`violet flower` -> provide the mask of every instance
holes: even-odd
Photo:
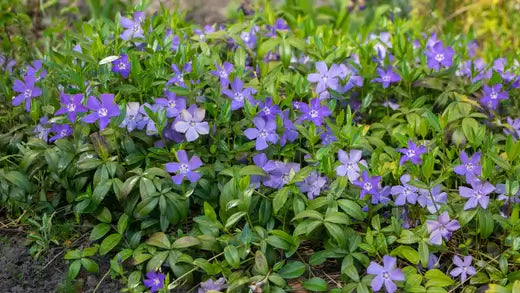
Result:
[[[337,90],[339,83],[338,77],[340,73],[340,68],[337,66],[331,66],[330,71],[327,66],[327,65],[324,61],[320,61],[315,64],[318,73],[312,73],[308,74],[307,80],[312,83],[317,83],[316,90],[317,93],[320,93],[328,89]]]
[[[121,39],[126,40],[128,40],[132,38],[144,38],[144,32],[141,26],[141,25],[144,21],[145,16],[144,12],[138,12],[140,11],[133,13],[133,20],[130,19],[125,17],[121,17],[120,22],[121,26],[125,29],[120,35]]]
[[[175,122],[174,127],[175,130],[186,135],[187,142],[195,141],[200,135],[204,135],[209,133],[209,127],[208,122],[203,121],[205,114],[205,109],[201,108],[197,108],[196,105],[192,105],[186,110],[182,110],[182,111],[180,116],[182,120]]]
[[[511,203],[516,204],[520,203],[520,189],[513,195],[509,196],[505,184],[497,184],[496,187],[495,192],[500,195],[498,195],[497,200],[506,202],[507,203]]]
[[[357,75],[357,70],[350,65],[340,64],[339,67],[339,72],[338,76],[343,80],[347,80],[346,84],[345,85],[342,90],[343,93],[347,92],[351,89],[355,87],[362,87],[363,85],[363,77],[359,75]]]
[[[375,276],[371,282],[371,286],[374,291],[379,291],[384,285],[387,292],[392,293],[397,290],[397,286],[394,281],[405,281],[405,276],[400,268],[396,268],[396,264],[397,258],[386,255],[383,258],[383,266],[375,262],[371,262],[367,269],[367,273]]]
[[[157,104],[150,105],[149,103],[144,103],[146,104],[141,105],[139,109],[139,113],[142,115],[142,119],[137,122],[137,125],[138,129],[145,129],[146,135],[150,136],[158,134],[158,131],[154,120],[150,117],[149,112],[156,114],[160,110],[161,106]]]
[[[205,25],[202,30],[198,28],[193,30],[194,34],[199,36],[199,40],[201,41],[205,41],[205,39],[206,35],[211,33],[215,32],[215,27],[212,25]]]
[[[250,30],[251,31],[243,31],[240,36],[241,39],[248,48],[252,49],[256,46],[257,40],[256,33],[258,32],[258,28],[257,26],[253,26]]]
[[[450,220],[447,210],[437,217],[437,220],[427,220],[426,223],[427,229],[430,234],[429,240],[431,244],[436,245],[442,245],[442,239],[448,241],[451,237],[452,233],[460,228],[460,223],[456,220]]]
[[[439,259],[435,254],[431,253],[430,252],[427,264],[427,269],[430,270],[437,268],[439,268],[440,264],[439,263]]]
[[[117,105],[114,101],[114,94],[100,94],[100,100],[93,96],[91,96],[88,98],[86,107],[93,112],[83,117],[82,121],[88,123],[94,123],[99,120],[99,126],[100,130],[104,130],[109,123],[110,123],[111,117],[115,117],[120,115],[120,111]]]
[[[301,115],[300,120],[307,120],[312,121],[315,125],[320,126],[322,125],[325,118],[332,114],[327,106],[321,106],[321,101],[316,98],[310,100],[310,107],[306,104],[302,104],[301,107],[302,117]]]
[[[128,59],[128,55],[124,54],[120,56],[119,57],[119,58],[113,61],[112,62],[112,72],[116,73],[120,73],[123,78],[127,78],[130,72],[131,66],[131,65]]]
[[[453,58],[455,52],[452,47],[447,46],[445,49],[442,42],[438,41],[433,46],[426,49],[425,54],[427,57],[427,63],[428,67],[437,71],[438,71],[440,67],[451,67]]]
[[[273,26],[269,25],[265,26],[268,31],[265,35],[267,37],[275,37],[277,31],[288,31],[289,29],[289,27],[285,20],[282,18],[278,18]]]
[[[289,117],[289,110],[285,110],[282,112],[283,124],[284,133],[280,136],[280,145],[283,146],[287,143],[287,141],[291,142],[295,141],[299,134],[291,119]]]
[[[209,279],[205,281],[200,283],[200,288],[198,289],[198,293],[204,293],[214,291],[221,291],[224,289],[228,288],[225,278],[222,277],[215,281],[213,279]]]
[[[7,57],[1,54],[0,55],[0,69],[1,69],[8,72],[8,73],[12,73],[12,70],[13,68],[16,64],[16,60],[12,59],[7,59]]]
[[[26,71],[26,75],[33,76],[35,77],[37,82],[41,81],[46,76],[47,72],[42,66],[42,60],[34,60],[31,64],[27,66]]]
[[[462,164],[454,167],[454,172],[459,175],[466,176],[466,180],[469,181],[473,178],[481,175],[481,169],[480,162],[481,152],[475,152],[471,158],[471,160],[463,149],[460,154],[460,159]]]
[[[164,287],[164,281],[166,276],[163,274],[164,273],[151,271],[146,274],[146,278],[144,281],[144,285],[149,289],[151,293],[157,292],[158,291]]]
[[[501,91],[502,87],[502,84],[496,84],[491,87],[484,85],[483,90],[483,95],[481,99],[480,100],[481,103],[490,109],[495,110],[497,109],[500,100],[504,100],[508,99],[508,93],[505,91]]]
[[[334,135],[331,128],[327,125],[325,126],[325,130],[321,132],[320,136],[321,142],[321,144],[325,145],[329,145],[333,142],[337,141],[337,139]]]
[[[361,189],[360,195],[360,199],[363,199],[366,194],[370,194],[374,197],[376,197],[380,194],[378,189],[380,184],[381,178],[381,176],[374,176],[370,177],[367,171],[363,171],[361,176],[361,180],[357,180],[353,182],[353,184]]]
[[[235,78],[231,84],[231,90],[227,89],[223,89],[222,92],[227,96],[232,99],[231,106],[231,110],[235,110],[243,108],[245,99],[251,100],[253,97],[252,95],[257,91],[249,87],[244,89],[243,83],[239,78]]]
[[[418,196],[418,189],[415,187],[407,184],[411,179],[410,175],[405,174],[400,177],[401,185],[393,186],[391,190],[392,195],[396,196],[395,201],[395,206],[404,206],[407,202],[411,204],[416,204]]]
[[[121,124],[120,125],[121,128],[127,128],[128,132],[132,132],[134,129],[138,128],[139,122],[143,119],[143,115],[140,112],[140,104],[137,102],[129,102],[126,106],[126,110],[125,117]]]
[[[254,117],[253,122],[256,128],[250,128],[246,129],[244,133],[248,139],[252,140],[256,139],[256,150],[263,150],[267,148],[269,142],[275,144],[278,140],[278,134],[276,134],[276,122],[271,119],[267,120],[267,121],[260,117]]]
[[[46,142],[48,142],[48,137],[50,133],[51,129],[49,126],[48,118],[49,117],[45,116],[40,118],[39,123],[38,123],[33,131],[37,138],[41,139]]]
[[[281,114],[281,111],[278,105],[274,104],[272,98],[266,98],[264,102],[260,102],[259,105],[259,111],[258,115],[266,119],[275,119],[277,114]]]
[[[189,181],[193,183],[199,180],[201,176],[200,174],[194,171],[203,165],[203,164],[199,157],[195,155],[189,160],[187,154],[185,150],[178,150],[177,153],[178,163],[172,162],[165,164],[165,169],[170,173],[178,173],[172,177],[173,182],[178,185],[182,183],[183,179],[186,177]]]
[[[453,258],[453,262],[457,267],[450,271],[450,275],[453,277],[457,277],[460,275],[463,284],[466,280],[468,275],[471,276],[475,275],[477,273],[475,269],[471,264],[472,264],[472,256],[464,256],[462,261],[462,259],[458,256],[456,254]]]
[[[192,71],[192,62],[190,61],[191,62],[187,62],[183,67],[181,72],[178,68],[177,65],[173,64],[172,63],[171,67],[174,72],[174,76],[167,81],[166,86],[173,84],[183,87],[186,87],[184,76]]]
[[[229,83],[229,76],[231,72],[232,72],[234,68],[233,64],[232,64],[228,62],[224,62],[223,66],[219,66],[215,61],[216,70],[210,71],[211,74],[219,78],[220,83],[222,88],[227,88],[227,87]]]
[[[385,71],[381,68],[377,68],[377,73],[378,71],[379,76],[371,81],[372,82],[378,82],[382,84],[383,88],[388,88],[391,82],[392,83],[398,82],[402,79],[401,78],[398,74],[393,71],[391,67],[388,67]]]
[[[402,148],[398,151],[405,155],[403,155],[400,160],[400,165],[402,166],[406,161],[410,161],[414,164],[416,165],[421,163],[422,162],[421,155],[427,152],[427,148],[425,146],[421,145],[417,145],[413,142],[409,140],[408,143],[408,148]]]
[[[520,137],[520,118],[514,119],[510,118],[512,117],[507,117],[507,124],[509,124],[510,125],[512,129],[506,128],[504,128],[504,133],[507,135],[512,135],[515,140],[519,139]]]
[[[55,135],[50,138],[49,141],[50,142],[70,136],[73,132],[73,130],[71,126],[67,124],[53,124],[51,128],[51,132],[54,132]]]
[[[472,188],[465,187],[463,186],[459,186],[459,193],[461,197],[468,199],[464,207],[464,210],[472,209],[480,205],[483,209],[487,208],[489,202],[489,198],[488,194],[492,193],[496,188],[487,181],[483,183],[475,178],[469,182]]]
[[[447,203],[447,193],[442,191],[442,186],[443,185],[439,184],[429,189],[419,189],[419,195],[417,199],[417,203],[422,207],[426,207],[431,214],[435,213],[440,210],[441,205]]]
[[[35,86],[36,79],[34,75],[25,75],[23,83],[21,80],[15,80],[12,89],[16,92],[21,93],[12,99],[12,106],[17,106],[21,104],[21,103],[25,101],[25,110],[29,113],[31,106],[31,102],[32,98],[38,97],[42,94],[42,90],[39,87]]]
[[[165,98],[156,98],[155,103],[162,106],[166,109],[167,117],[169,118],[173,118],[179,116],[181,113],[186,107],[186,99],[183,97],[177,97],[175,93],[171,92],[172,91],[165,90]]]
[[[309,200],[311,200],[320,195],[322,188],[324,188],[327,181],[325,177],[321,177],[316,171],[313,171],[309,176],[304,179],[304,181],[299,183],[298,186],[299,188],[302,193],[307,193],[307,196]]]
[[[360,169],[359,164],[363,164],[366,168],[367,164],[366,161],[362,159],[362,151],[353,149],[348,154],[342,150],[338,150],[338,159],[342,164],[336,168],[336,172],[338,176],[347,176],[350,182],[353,183],[360,177]]]
[[[61,104],[62,106],[59,110],[55,112],[55,115],[62,115],[66,113],[69,120],[74,123],[76,120],[77,113],[82,113],[87,112],[87,108],[83,106],[82,102],[84,95],[82,94],[77,94],[71,95],[61,92],[60,97]]]
[[[264,185],[271,188],[278,189],[282,187],[288,183],[292,178],[293,174],[299,171],[300,167],[299,163],[285,163],[278,161],[268,161],[264,167],[264,171],[268,174],[268,178],[263,182]]]

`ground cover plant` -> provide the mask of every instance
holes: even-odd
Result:
[[[274,9],[267,0],[250,10],[242,9],[231,22],[200,27],[185,21],[181,13],[164,8],[148,14],[143,4],[112,17],[74,23],[66,32],[45,32],[45,48],[30,60],[23,59],[23,47],[10,47],[17,42],[3,37],[5,50],[0,59],[1,74],[0,199],[3,212],[14,217],[28,211],[36,215],[29,221],[36,231],[29,236],[30,251],[38,257],[61,239],[51,227],[53,221],[69,221],[89,228],[87,245],[69,249],[63,256],[68,262],[68,280],[99,271],[98,257],[110,258],[109,276],[121,280],[126,292],[214,291],[245,292],[323,291],[344,292],[478,292],[516,292],[520,286],[519,172],[520,168],[519,68],[513,52],[484,62],[472,36],[451,31],[432,33],[415,19],[403,19],[387,5],[374,8],[335,6],[316,8],[307,1],[290,1]],[[8,17],[2,20],[6,26],[11,23]]]

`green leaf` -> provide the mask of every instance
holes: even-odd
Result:
[[[479,221],[479,230],[481,238],[484,239],[488,238],[493,232],[494,228],[494,221],[492,215],[484,210],[480,209],[479,209],[478,215],[479,213],[478,223]]]
[[[277,273],[282,277],[286,279],[291,279],[300,277],[305,271],[306,267],[302,262],[296,261],[292,261],[294,262],[289,262],[280,269]]]
[[[253,272],[259,274],[263,276],[266,276],[269,272],[269,268],[266,257],[264,255],[260,250],[257,250],[255,254],[255,263],[253,267]]]
[[[127,227],[128,223],[128,219],[129,219],[128,215],[124,214],[122,214],[118,221],[117,228],[117,232],[122,235],[125,231]]]
[[[238,212],[236,213],[235,213],[228,218],[226,222],[225,227],[228,228],[232,226],[236,223],[243,217],[248,213],[244,212]]]
[[[257,55],[260,60],[261,60],[262,57],[270,51],[273,51],[278,44],[279,44],[280,40],[279,38],[271,38],[260,44],[257,51]]]
[[[300,182],[307,178],[316,168],[313,166],[306,166],[298,171],[290,181],[289,184],[292,184]]]
[[[428,270],[424,276],[428,280],[426,284],[426,287],[444,287],[452,285],[455,281],[450,277],[446,275],[441,271],[437,269],[433,269],[435,270]]]
[[[301,219],[306,218],[317,220],[323,220],[323,218],[322,214],[315,210],[306,210],[297,214],[292,220],[292,221]]]
[[[362,210],[360,206],[355,202],[351,200],[347,199],[339,199],[338,202],[339,207],[347,214],[357,220],[363,220],[367,214],[362,211]]]
[[[166,249],[170,249],[170,247],[171,245],[167,235],[165,233],[161,232],[156,232],[145,242],[149,245],[150,245]]]
[[[240,264],[240,259],[237,248],[236,247],[232,245],[229,245],[224,248],[224,254],[225,258],[229,265],[231,265],[232,268],[238,268]]]
[[[99,268],[98,264],[94,261],[90,259],[86,258],[82,258],[81,261],[82,266],[89,272],[92,273],[97,273],[99,269]]]
[[[102,242],[99,249],[99,253],[100,255],[104,255],[106,254],[118,245],[122,238],[122,235],[114,233],[105,238]]]
[[[321,278],[317,277],[316,277],[309,279],[302,282],[303,287],[308,290],[322,292],[327,291],[328,287],[328,285],[326,281]]]
[[[285,187],[276,192],[276,193],[273,199],[273,206],[274,214],[276,215],[280,209],[284,206],[287,200],[289,193],[289,188],[287,187]]]
[[[195,237],[191,236],[184,236],[174,241],[173,245],[172,246],[173,248],[180,249],[186,248],[198,245],[202,244],[201,243],[199,239]]]
[[[65,254],[64,259],[68,260],[77,259],[81,258],[81,252],[78,250],[72,250],[70,251],[69,251]]]
[[[248,165],[250,166],[246,166],[240,169],[239,174],[240,176],[255,175],[266,176],[266,175],[265,171],[261,168],[257,166],[253,165]]]
[[[90,241],[94,241],[99,239],[103,237],[110,229],[110,225],[109,225],[105,223],[101,223],[97,225],[96,225],[91,232],[89,239]]]
[[[424,266],[422,267],[427,267],[429,260],[429,249],[428,245],[425,241],[421,241],[420,243],[419,241],[418,251],[422,265]]]
[[[68,279],[72,280],[75,279],[79,272],[81,268],[81,264],[82,265],[80,260],[75,260],[70,264],[68,274],[67,273]]]
[[[400,245],[392,251],[391,255],[396,255],[409,261],[414,264],[418,264],[420,260],[420,257],[418,252],[414,249],[408,246]]]
[[[108,192],[111,188],[112,184],[112,180],[103,180],[96,186],[92,194],[93,201],[98,204],[102,201]]]

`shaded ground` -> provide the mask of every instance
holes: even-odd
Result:
[[[97,274],[79,275],[77,284],[64,284],[67,272],[67,264],[63,257],[62,248],[53,248],[49,250],[41,260],[37,261],[32,258],[28,251],[28,247],[24,246],[25,234],[16,232],[4,233],[0,231],[0,292],[5,293],[35,293],[66,292],[83,293],[92,292],[97,285],[102,276],[108,269],[108,259],[100,264],[100,272]],[[108,277],[101,284],[96,292],[118,292],[122,286],[119,282]]]

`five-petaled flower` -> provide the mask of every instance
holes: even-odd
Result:
[[[422,162],[421,155],[427,152],[427,148],[425,146],[421,145],[417,145],[413,142],[409,140],[408,143],[408,148],[402,148],[398,151],[405,155],[403,155],[400,160],[400,165],[403,165],[406,161],[410,161],[414,164],[416,165],[421,163]]]
[[[318,172],[313,171],[308,177],[304,179],[305,180],[297,185],[302,193],[307,193],[307,196],[310,201],[320,194],[322,188],[324,188],[326,183],[327,183],[326,177],[319,176]]]
[[[201,108],[197,108],[195,105],[191,105],[187,110],[182,110],[181,115],[180,114],[181,120],[174,123],[174,129],[180,133],[184,133],[188,142],[196,140],[199,136],[199,134],[204,135],[209,133],[209,127],[208,122],[203,121],[205,114],[205,109]]]
[[[167,117],[169,118],[173,118],[179,116],[181,113],[186,107],[186,99],[183,97],[177,97],[175,93],[171,92],[172,91],[165,90],[165,98],[158,98],[155,100],[156,104],[160,105],[166,108]]]
[[[31,108],[31,99],[39,96],[43,93],[39,87],[35,86],[36,78],[34,75],[25,75],[23,83],[21,80],[15,80],[12,89],[16,92],[21,93],[15,97],[12,101],[13,106],[18,106],[25,100],[25,109],[28,113]]]
[[[467,187],[463,186],[459,186],[459,193],[461,197],[468,199],[464,207],[464,210],[472,209],[480,205],[483,209],[487,208],[489,202],[489,198],[488,194],[492,193],[496,189],[493,185],[488,182],[482,182],[475,178],[469,181],[472,188]]]
[[[402,79],[401,78],[398,74],[393,71],[391,67],[388,67],[385,71],[381,68],[377,68],[377,71],[379,75],[380,76],[372,80],[372,82],[378,82],[382,84],[383,88],[388,88],[391,82],[392,83],[398,82]]]
[[[495,110],[497,109],[500,100],[504,100],[508,99],[508,95],[507,91],[502,91],[502,84],[496,84],[491,87],[490,87],[486,85],[483,86],[483,95],[480,101],[484,105],[490,109]]]
[[[117,104],[114,101],[114,94],[100,94],[100,100],[93,96],[91,96],[88,98],[86,107],[93,112],[83,117],[82,121],[88,123],[93,123],[99,120],[99,126],[100,130],[105,129],[110,122],[112,117],[120,116],[120,111]]]
[[[185,150],[178,150],[177,153],[178,163],[172,162],[165,164],[165,169],[170,173],[178,173],[171,178],[175,184],[181,184],[185,177],[192,183],[196,182],[201,176],[200,174],[194,171],[203,165],[203,164],[199,157],[195,155],[189,160],[187,154]]]
[[[393,186],[391,190],[392,195],[396,196],[395,201],[395,206],[404,206],[407,202],[411,204],[416,204],[418,196],[418,189],[414,186],[407,184],[411,179],[410,175],[405,174],[400,177],[401,185]]]
[[[60,95],[60,99],[62,107],[57,111],[56,110],[55,115],[61,115],[67,113],[67,117],[71,122],[75,122],[76,120],[77,113],[82,113],[87,112],[87,108],[83,106],[82,102],[84,95],[82,94],[76,94],[70,95],[62,92]]]
[[[463,261],[459,256],[455,255],[453,258],[453,262],[457,267],[450,271],[450,275],[454,277],[458,277],[460,275],[463,284],[466,280],[468,275],[472,276],[476,274],[476,272],[475,268],[471,265],[472,263],[472,257],[471,255],[467,256],[463,256]]]
[[[224,61],[223,66],[221,66],[215,63],[216,69],[217,70],[210,71],[211,74],[219,78],[220,83],[222,88],[227,88],[227,87],[229,83],[229,76],[233,70],[234,68],[233,64]]]
[[[460,223],[456,220],[450,220],[447,210],[438,216],[437,220],[427,220],[426,223],[427,229],[430,234],[430,238],[429,239],[431,244],[436,245],[442,245],[442,239],[448,241],[451,237],[452,233],[460,228]]]
[[[375,276],[371,282],[371,286],[374,291],[379,291],[384,285],[387,292],[392,293],[397,290],[397,286],[393,281],[404,281],[405,277],[404,273],[398,268],[396,266],[397,258],[386,255],[383,258],[383,266],[375,262],[371,262],[367,269],[367,273]]]
[[[459,175],[466,176],[466,181],[471,181],[475,177],[481,176],[481,169],[480,162],[481,152],[475,152],[471,158],[471,160],[463,149],[460,154],[460,159],[462,164],[454,167],[454,172]]]
[[[266,120],[261,117],[254,117],[253,122],[256,128],[250,128],[246,129],[244,133],[248,139],[252,140],[256,139],[256,150],[265,150],[268,146],[268,142],[272,143],[276,143],[278,140],[278,134],[276,134],[276,122],[270,119],[266,121]]]
[[[443,42],[438,41],[432,46],[426,48],[425,54],[427,57],[427,63],[428,67],[435,70],[439,70],[440,67],[451,67],[453,58],[455,51],[450,46],[444,47]]]
[[[166,276],[163,274],[164,273],[151,271],[146,274],[146,278],[144,281],[144,285],[149,289],[151,293],[157,292],[158,291],[164,287],[164,281]]]
[[[122,77],[127,78],[130,72],[131,66],[131,65],[128,59],[128,55],[124,54],[117,59],[113,61],[112,62],[112,72],[116,73],[120,73]]]
[[[317,83],[316,90],[317,93],[320,93],[328,89],[337,90],[339,85],[338,77],[340,73],[340,69],[339,66],[332,66],[328,69],[327,65],[324,61],[320,61],[315,64],[318,73],[310,73],[307,78],[308,81],[312,83]]]
[[[120,37],[124,40],[128,40],[132,38],[144,38],[143,32],[144,34],[144,32],[141,26],[142,23],[144,22],[145,14],[144,12],[138,12],[135,12],[133,16],[133,20],[130,19],[125,17],[121,17],[120,23],[121,25],[125,30],[121,33]]]
[[[366,194],[370,194],[374,197],[378,197],[379,195],[379,190],[381,178],[381,176],[374,176],[370,177],[367,171],[363,171],[361,176],[361,180],[354,181],[353,184],[358,187],[361,188],[360,197],[362,200]]]
[[[347,176],[350,182],[352,183],[357,180],[360,176],[360,170],[359,163],[367,167],[367,164],[365,160],[362,160],[362,151],[353,149],[348,153],[342,150],[338,150],[338,159],[342,164],[336,167],[336,174],[339,176]]]
[[[252,88],[248,87],[249,88],[243,88],[243,83],[239,78],[235,78],[231,84],[231,90],[226,88],[222,90],[225,95],[232,99],[231,106],[231,110],[235,110],[243,108],[245,99],[251,100],[253,98],[252,95],[257,91]]]
[[[320,126],[322,125],[325,118],[331,115],[330,109],[326,106],[321,106],[321,101],[317,98],[315,98],[310,100],[310,106],[306,104],[301,104],[301,109],[302,115],[299,120],[307,120],[312,121],[315,125]]]
[[[200,288],[198,289],[198,293],[215,292],[221,291],[222,290],[228,288],[228,286],[226,283],[226,279],[222,277],[216,280],[210,279],[200,283]]]
[[[53,124],[51,128],[51,132],[54,132],[54,136],[52,136],[49,140],[49,142],[53,142],[53,141],[67,137],[71,135],[72,135],[73,131],[72,127],[70,125],[66,124]]]

